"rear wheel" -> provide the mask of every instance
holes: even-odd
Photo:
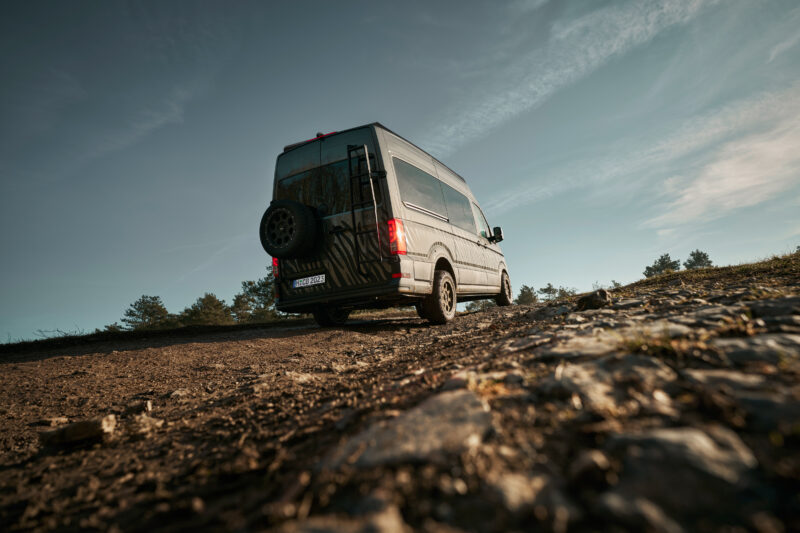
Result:
[[[415,309],[419,317],[423,319],[427,319],[424,308],[422,303],[421,302],[414,305]]]
[[[496,296],[495,300],[498,306],[510,306],[513,302],[512,298],[513,296],[510,281],[508,274],[504,271],[501,277],[501,290],[500,294]]]
[[[313,316],[318,325],[322,327],[340,326],[345,324],[351,311],[337,307],[333,307],[325,306],[323,307],[319,307],[313,311]]]
[[[444,324],[451,320],[455,316],[457,300],[456,295],[456,285],[452,276],[449,272],[442,270],[436,270],[434,276],[432,294],[425,298],[421,304],[422,313],[426,319],[435,324]]]

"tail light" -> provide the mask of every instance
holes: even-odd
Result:
[[[403,222],[398,219],[391,219],[387,221],[388,227],[390,253],[394,255],[406,255],[407,251],[407,246],[406,235],[404,229]]]
[[[279,274],[278,259],[273,257],[272,260],[272,271],[273,277],[277,279],[279,276]]]

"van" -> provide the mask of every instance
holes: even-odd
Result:
[[[262,246],[272,259],[277,311],[290,313],[312,313],[319,326],[343,325],[352,310],[401,306],[415,306],[419,316],[435,324],[445,323],[455,316],[457,302],[493,298],[501,307],[513,303],[508,267],[498,243],[504,239],[501,227],[492,228],[464,179],[425,151],[378,123],[337,132],[318,135],[314,138],[286,146],[277,159],[271,203],[262,218],[259,229]]]

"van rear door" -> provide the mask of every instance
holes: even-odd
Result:
[[[314,209],[319,221],[317,246],[309,257],[281,260],[281,298],[284,303],[308,296],[334,296],[340,292],[385,282],[388,277],[388,265],[382,265],[377,230],[387,218],[385,214],[383,180],[372,179],[372,190],[366,190],[370,184],[368,178],[362,195],[351,189],[350,173],[358,174],[366,168],[363,149],[348,151],[348,147],[366,146],[370,167],[375,170],[380,163],[375,150],[375,143],[371,128],[361,128],[324,137],[280,155],[276,168],[275,199],[298,201]],[[353,207],[351,193],[358,199],[368,195],[371,199],[374,190],[375,205]],[[376,229],[375,217],[376,205],[379,223]],[[353,187],[358,187],[358,180],[353,180]],[[359,234],[353,232],[354,222]]]

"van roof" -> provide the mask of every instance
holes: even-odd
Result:
[[[291,144],[284,147],[283,154],[297,148],[309,142],[332,135],[346,132],[366,127],[378,127],[392,134],[420,150],[434,159],[439,164],[446,168],[462,181],[466,183],[465,179],[429,153],[412,142],[405,138],[378,122],[375,122],[366,124],[340,131],[331,132],[326,134],[319,134],[315,137],[307,140]]]

